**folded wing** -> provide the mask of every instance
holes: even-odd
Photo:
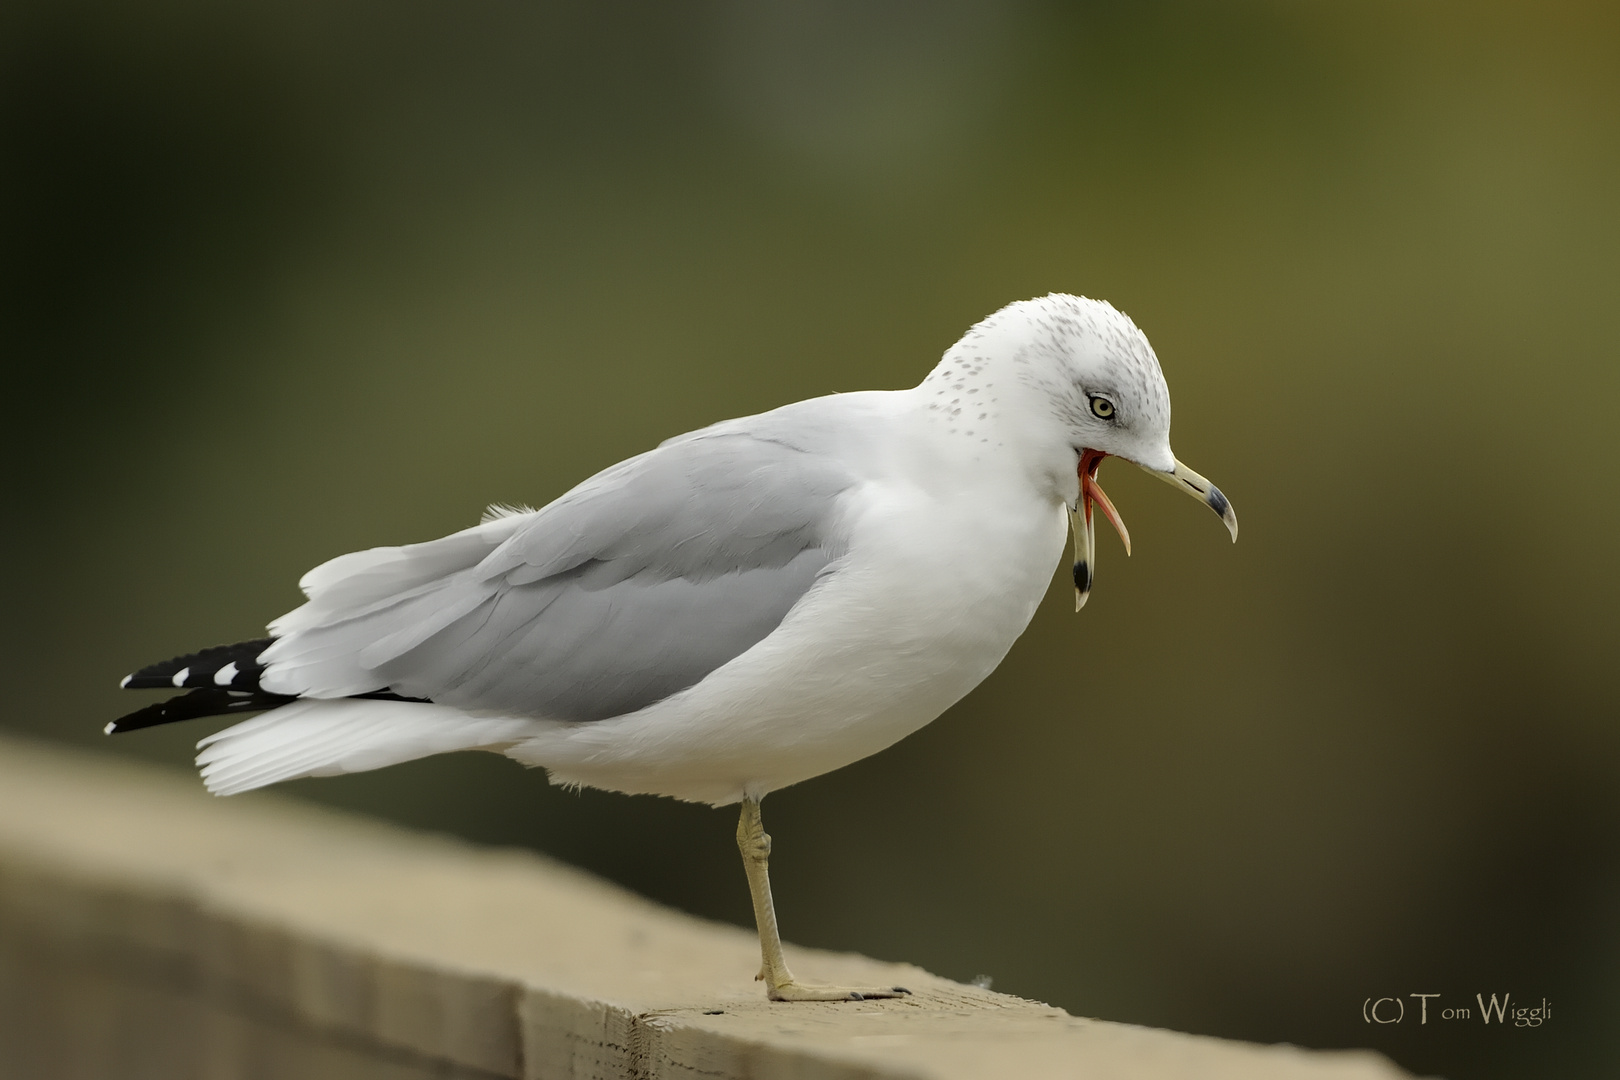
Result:
[[[435,542],[349,554],[315,569],[302,581],[309,602],[270,625],[275,641],[263,654],[261,685],[268,692],[325,698],[386,691],[464,708],[573,721],[595,720],[635,711],[694,684],[768,635],[840,554],[832,526],[839,497],[854,481],[834,459],[727,425],[686,436],[599,474],[539,511],[502,516]]]

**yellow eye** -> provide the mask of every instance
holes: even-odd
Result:
[[[1099,396],[1091,396],[1090,401],[1090,407],[1093,414],[1099,418],[1107,420],[1112,419],[1115,414],[1115,405],[1106,398]]]

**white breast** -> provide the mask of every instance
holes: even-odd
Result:
[[[546,766],[554,781],[723,804],[776,789],[836,769],[884,748],[930,722],[994,670],[1033,615],[1065,543],[1066,518],[1062,506],[1003,475],[986,474],[961,485],[919,485],[889,461],[884,480],[872,480],[852,492],[845,510],[850,551],[769,637],[695,686],[636,714],[595,723],[552,727],[506,751],[522,762]]]

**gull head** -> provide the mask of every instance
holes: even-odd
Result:
[[[1062,465],[1064,498],[1069,504],[1075,539],[1074,579],[1077,611],[1088,597],[1095,564],[1094,508],[1110,521],[1130,554],[1130,537],[1119,514],[1096,480],[1098,468],[1109,456],[1125,459],[1205,504],[1222,519],[1235,542],[1238,526],[1231,504],[1215,485],[1177,460],[1169,442],[1171,411],[1169,393],[1154,350],[1135,322],[1106,302],[1064,294],[1051,295],[1008,305],[979,324],[946,357],[941,372],[960,349],[957,370],[994,358],[1003,375],[1016,381],[1021,425],[1043,449],[1040,457]]]

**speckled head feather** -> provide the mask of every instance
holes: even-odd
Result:
[[[1057,293],[1009,305],[986,320],[1023,320],[1031,330],[1029,342],[1013,356],[1022,369],[1022,378],[1045,389],[1055,403],[1076,407],[1081,413],[1089,413],[1089,397],[1072,393],[1077,388],[1089,394],[1107,394],[1119,410],[1118,423],[1122,426],[1167,432],[1170,421],[1169,393],[1156,355],[1144,334],[1129,317],[1104,301]],[[1073,419],[1073,408],[1062,419]]]
[[[1057,293],[1008,305],[974,326],[946,355],[920,386],[928,415],[945,424],[946,435],[988,445],[974,448],[974,457],[992,455],[1019,463],[1042,497],[1060,499],[1070,507],[1076,544],[1074,571],[1077,609],[1089,593],[1095,558],[1093,509],[1100,509],[1120,534],[1128,553],[1131,541],[1120,516],[1097,482],[1097,469],[1111,455],[1127,460],[1200,500],[1221,517],[1235,539],[1237,522],[1222,492],[1176,459],[1169,441],[1170,395],[1153,348],[1132,320],[1104,301]]]
[[[1009,408],[1014,397],[1021,424],[1042,413],[1058,425],[1071,446],[1102,449],[1156,470],[1174,467],[1168,443],[1171,414],[1169,392],[1153,348],[1135,322],[1106,302],[1067,294],[1056,293],[1008,305],[976,324],[945,356],[923,384],[932,411],[943,414],[954,430],[973,435]],[[1112,411],[1106,419],[1094,413],[1094,401],[1101,397]]]

